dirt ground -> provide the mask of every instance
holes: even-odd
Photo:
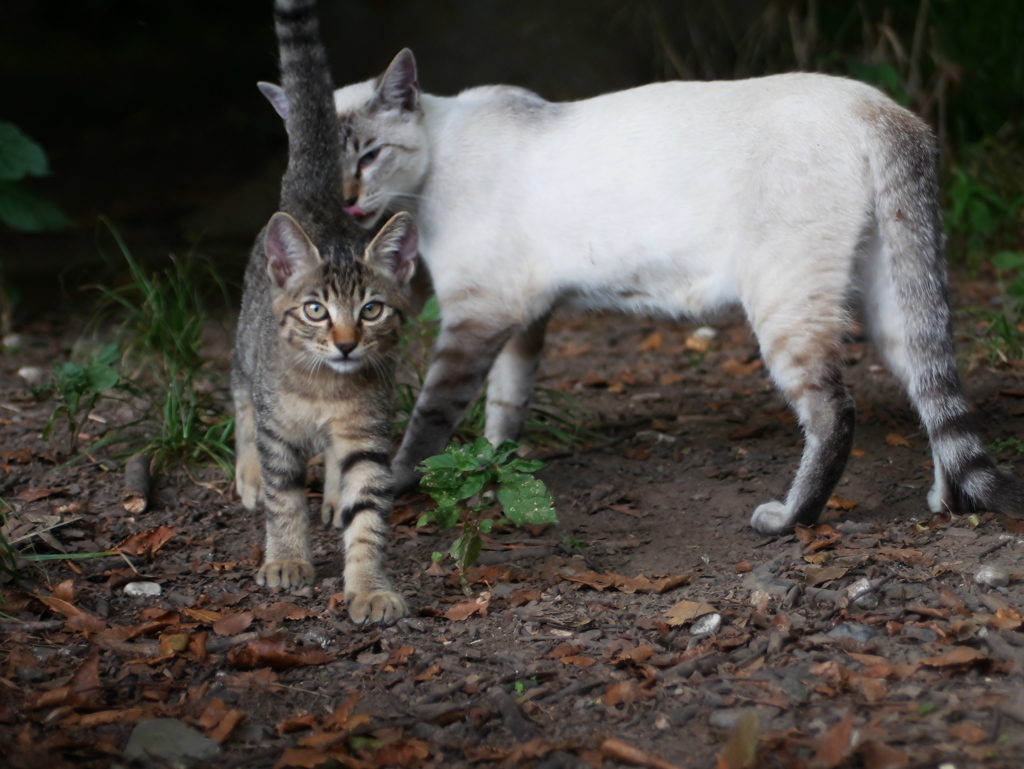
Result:
[[[560,524],[541,530],[495,529],[470,577],[475,595],[467,601],[448,565],[432,565],[431,552],[446,549],[452,535],[414,526],[427,498],[407,496],[395,507],[389,565],[412,614],[391,627],[355,628],[341,600],[340,538],[333,530],[315,536],[317,586],[288,594],[259,589],[253,581],[263,535],[260,516],[244,511],[223,474],[204,467],[159,476],[149,511],[132,516],[121,507],[121,468],[100,460],[64,468],[57,444],[39,438],[53,402],[34,396],[17,371],[65,357],[74,330],[41,323],[18,327],[23,346],[0,357],[0,490],[22,523],[15,536],[33,532],[36,552],[96,552],[120,546],[122,554],[99,559],[57,560],[26,568],[20,585],[3,584],[0,629],[0,764],[12,767],[123,766],[133,729],[152,719],[171,718],[212,740],[194,765],[397,767],[517,766],[530,767],[1019,767],[1024,756],[1024,581],[1024,522],[1001,515],[931,516],[924,499],[931,480],[928,445],[906,400],[869,347],[850,341],[846,374],[859,408],[854,453],[820,526],[773,540],[756,535],[746,524],[756,504],[783,494],[801,453],[797,427],[763,372],[750,332],[737,316],[718,320],[712,349],[695,353],[694,325],[612,316],[566,315],[553,323],[539,385],[569,393],[598,417],[599,437],[574,450],[534,449],[549,462],[539,474],[554,493]],[[1024,433],[1023,368],[990,366],[963,340],[965,377],[982,435],[990,442]],[[960,301],[985,302],[991,285],[959,281]],[[125,589],[137,581],[158,583],[160,596],[130,598]],[[1022,475],[1024,463],[1011,447],[998,459]],[[87,442],[103,435],[104,424],[89,421]],[[169,753],[147,765],[174,766]]]

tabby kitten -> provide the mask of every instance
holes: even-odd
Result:
[[[784,501],[768,501],[755,509],[750,524],[763,533],[776,533],[816,521],[844,468],[852,443],[855,404],[842,379],[842,341],[856,317],[863,321],[885,361],[907,389],[932,442],[935,477],[928,499],[932,511],[982,509],[1024,512],[1024,493],[1019,483],[997,469],[975,432],[955,362],[936,177],[934,136],[923,122],[873,88],[855,81],[813,74],[792,74],[729,82],[665,82],[571,103],[550,103],[521,88],[490,86],[443,98],[420,92],[412,53],[405,49],[382,76],[335,92],[344,152],[342,172],[347,211],[369,228],[388,210],[413,210],[421,227],[420,253],[431,275],[442,312],[442,326],[428,374],[393,466],[399,488],[413,483],[416,464],[444,447],[465,408],[487,378],[487,437],[494,443],[518,436],[527,413],[548,317],[557,304],[698,317],[737,303],[746,311],[770,374],[794,407],[806,437],[802,460]],[[280,113],[288,111],[277,90],[263,88]]]
[[[395,490],[390,469],[392,398],[391,352],[395,346],[406,309],[408,284],[415,267],[417,236],[411,215],[402,212],[387,222],[372,242],[342,209],[340,151],[331,95],[333,88],[319,32],[314,0],[275,0],[275,14],[284,96],[288,104],[289,161],[281,186],[280,207],[258,238],[247,268],[232,371],[232,386],[236,412],[236,483],[244,506],[251,510],[262,500],[266,513],[266,558],[255,579],[261,586],[290,588],[312,582],[314,575],[309,540],[305,486],[308,458],[319,451],[326,455],[322,521],[345,530],[344,586],[349,613],[355,623],[391,621],[406,613],[405,600],[392,589],[381,562],[387,535],[386,518]]]

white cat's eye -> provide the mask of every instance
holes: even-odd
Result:
[[[362,309],[360,315],[363,320],[372,321],[377,319],[381,316],[383,309],[383,304],[379,302],[368,302]]]
[[[360,156],[358,162],[358,169],[361,171],[372,164],[378,157],[380,152],[380,148],[376,148]]]
[[[324,320],[327,316],[327,310],[322,304],[315,302],[307,302],[303,308],[305,314],[309,320],[316,322]]]

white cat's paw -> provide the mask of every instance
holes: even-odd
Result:
[[[950,508],[945,502],[944,497],[944,489],[937,483],[932,486],[927,495],[927,501],[929,509],[932,513],[942,512]]]
[[[792,512],[786,505],[778,501],[771,501],[758,506],[751,517],[750,524],[752,528],[762,534],[769,535],[776,535],[788,532],[793,528]]]
[[[408,611],[404,598],[398,594],[389,590],[376,590],[356,595],[348,601],[349,616],[355,624],[360,625],[367,623],[390,623],[406,615]]]

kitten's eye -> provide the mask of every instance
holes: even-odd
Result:
[[[327,309],[319,303],[315,302],[309,302],[304,305],[304,312],[308,319],[315,322],[324,320],[327,316]]]
[[[360,156],[358,162],[358,169],[361,171],[372,164],[378,157],[380,152],[380,148],[376,148]]]
[[[360,314],[363,320],[371,321],[375,320],[381,316],[383,309],[383,304],[379,302],[370,302],[363,307]]]

